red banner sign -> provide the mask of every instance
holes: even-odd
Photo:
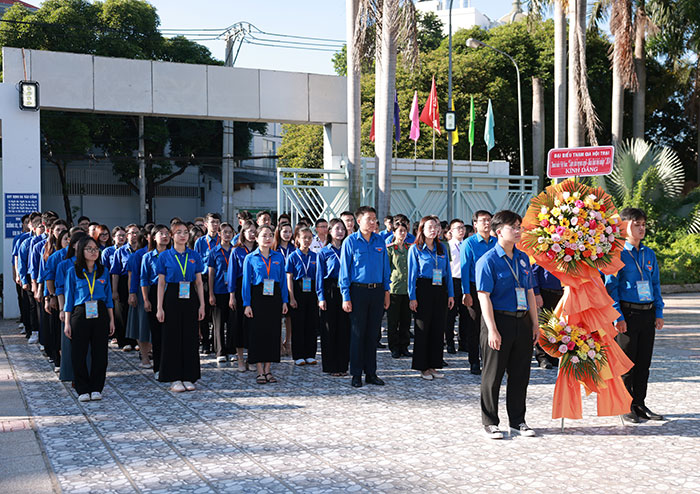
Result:
[[[592,176],[607,175],[611,173],[613,169],[614,153],[614,146],[600,146],[598,147],[564,148],[553,149],[548,152],[548,159],[547,174],[549,178],[563,178],[575,176]]]

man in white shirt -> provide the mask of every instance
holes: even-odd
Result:
[[[454,326],[458,315],[459,317],[458,346],[459,351],[467,352],[467,337],[468,325],[473,323],[472,319],[469,315],[467,306],[457,303],[453,308],[448,311],[445,330],[445,340],[448,353],[452,354],[456,353],[454,342]],[[462,296],[461,275],[460,246],[465,237],[465,225],[463,221],[459,219],[454,219],[450,222],[447,233],[449,238],[450,261],[456,300],[460,300]]]
[[[316,254],[326,245],[328,236],[328,224],[327,220],[323,218],[319,218],[315,223],[316,236],[315,234],[309,249],[316,253]]]

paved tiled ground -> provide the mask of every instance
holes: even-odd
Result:
[[[528,423],[540,433],[538,438],[507,437],[504,441],[492,441],[481,436],[478,395],[479,378],[468,373],[465,353],[446,357],[450,364],[445,381],[420,381],[407,358],[395,362],[386,351],[379,351],[379,369],[387,387],[366,386],[357,391],[349,386],[349,378],[331,378],[321,373],[320,366],[295,368],[288,359],[272,368],[281,382],[260,387],[254,383],[254,373],[239,374],[230,364],[218,365],[211,359],[203,360],[203,377],[196,392],[176,395],[154,380],[150,371],[139,370],[136,355],[111,351],[104,401],[79,404],[69,385],[61,384],[36,347],[22,343],[4,345],[51,465],[64,493],[78,493],[353,492],[480,492],[631,492],[657,493],[695,492],[700,489],[700,304],[696,295],[667,296],[667,327],[658,336],[647,405],[667,416],[667,422],[622,426],[617,417],[595,418],[595,399],[584,399],[584,420],[567,422],[564,432],[549,418],[555,373],[533,368],[528,397]]]

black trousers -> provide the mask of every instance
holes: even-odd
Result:
[[[618,334],[615,339],[627,356],[635,365],[621,377],[632,398],[632,405],[645,406],[650,366],[652,358],[655,335],[655,308],[642,311],[631,309],[622,308],[623,315],[627,324],[627,332]]]
[[[59,309],[52,309],[50,314],[47,314],[47,318],[49,323],[49,338],[50,343],[47,349],[47,355],[52,358],[56,367],[60,367],[60,360],[61,338],[63,329],[63,325],[60,320],[59,313],[60,313]]]
[[[482,323],[482,313],[475,282],[470,284],[470,292],[473,302],[472,308],[475,314],[474,318],[471,325],[467,325],[467,335],[466,342],[470,365],[479,365],[480,361],[479,355],[480,349],[480,336],[483,331],[481,327]]]
[[[31,290],[24,290],[24,296],[26,297],[26,301],[28,310],[28,317],[29,325],[26,336],[29,338],[32,332],[39,332],[39,315],[37,302],[35,299]]]
[[[391,351],[402,351],[407,349],[410,343],[410,334],[409,334],[412,316],[409,306],[409,299],[407,294],[403,295],[399,294],[390,294],[390,305],[387,314],[387,326],[388,346]]]
[[[74,375],[74,385],[78,394],[97,392],[102,392],[105,383],[108,355],[109,316],[104,301],[98,301],[98,318],[90,319],[85,318],[85,308],[84,304],[76,306],[71,314],[71,346],[72,350],[71,357]],[[90,347],[91,365],[89,371],[86,358]]]
[[[23,295],[23,291],[21,285],[17,284],[15,285],[17,294],[18,305],[20,313],[20,321],[26,328],[27,324],[27,306],[25,297]]]
[[[350,344],[350,322],[349,315],[342,308],[342,298],[336,279],[327,278],[324,282],[324,296],[327,306],[327,311],[321,311],[320,319],[321,323],[321,339],[322,371],[328,373],[343,373],[348,371]]]
[[[376,375],[376,357],[377,337],[380,331],[384,310],[384,298],[385,292],[381,284],[374,288],[370,288],[353,284],[350,288],[350,295],[352,303],[352,311],[350,315],[351,330],[350,335],[350,372],[352,376],[361,376],[363,371],[367,377]],[[297,330],[295,325],[293,335]]]
[[[165,317],[162,328],[162,342],[159,380],[163,382],[185,381],[194,382],[199,379],[201,375],[198,346],[199,341],[198,328],[198,310],[199,302],[194,287],[194,283],[190,283],[190,299],[179,299],[179,283],[168,283],[164,297],[163,306]]]
[[[443,285],[432,285],[432,279],[418,278],[416,284],[416,299],[418,304],[415,323],[412,368],[416,370],[424,371],[428,369],[437,369],[442,368],[443,356],[443,343],[445,323],[447,314],[447,288]]]
[[[447,312],[445,331],[445,341],[448,349],[454,347],[454,327],[456,319],[459,315],[458,340],[458,345],[461,350],[467,350],[467,338],[469,325],[472,321],[468,311],[467,307],[462,304],[462,287],[460,278],[453,278],[454,296],[455,303],[453,308]]]
[[[236,349],[241,348],[248,348],[248,331],[249,319],[244,314],[244,309],[242,295],[242,277],[238,277],[236,284],[236,290],[235,294],[236,304],[236,310],[234,313],[234,346]]]
[[[135,339],[126,338],[126,323],[128,320],[128,313],[129,309],[128,300],[129,293],[128,280],[128,275],[119,276],[119,279],[117,289],[119,297],[119,302],[114,304],[115,330],[115,335],[119,349],[127,345],[135,346],[137,343]]]
[[[250,318],[247,328],[249,332],[248,341],[248,362],[252,364],[272,362],[280,362],[281,319],[282,315],[281,283],[275,282],[273,296],[263,295],[264,284],[255,285],[251,287],[251,308],[253,312],[253,318]]]
[[[317,337],[319,325],[319,316],[318,301],[315,289],[315,283],[312,279],[311,286],[310,292],[302,292],[302,280],[294,280],[293,284],[294,296],[297,303],[297,309],[291,309],[292,330],[292,357],[294,360],[310,358],[315,358],[317,347]]]
[[[51,347],[52,343],[50,337],[50,321],[49,314],[45,310],[44,297],[43,294],[37,303],[37,307],[39,312],[39,343],[44,346],[45,353],[50,357],[53,351]]]
[[[153,369],[154,373],[159,371],[160,367],[162,340],[162,324],[157,319],[157,283],[149,287],[148,296],[151,306],[151,312],[148,313],[148,317],[151,334],[151,338],[153,361]]]
[[[235,354],[234,334],[235,324],[235,313],[229,308],[229,301],[230,295],[226,293],[224,294],[215,294],[216,305],[211,307],[211,318],[213,326],[214,347],[217,357]]]
[[[203,320],[198,322],[199,326],[200,340],[203,350],[208,354],[215,345],[212,333],[212,307],[208,304],[209,296],[208,274],[203,274],[202,277],[205,305],[205,315]]]
[[[559,302],[559,301],[563,295],[563,290],[558,290],[540,289],[540,294],[543,300],[543,309],[554,310]],[[541,347],[539,343],[535,343],[535,357],[538,362],[544,362],[549,361],[553,366],[558,366],[558,359],[547,354]]]
[[[502,379],[506,371],[508,375],[507,380],[506,405],[510,426],[516,427],[525,420],[527,387],[529,382],[531,357],[533,344],[531,321],[529,315],[519,319],[496,312],[495,317],[496,326],[501,336],[501,345],[500,350],[493,350],[488,345],[488,330],[482,331],[481,336],[481,347],[483,358],[483,368],[481,384],[481,398],[482,420],[483,425],[499,425],[498,408],[499,395]]]

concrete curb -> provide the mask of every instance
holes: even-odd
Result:
[[[700,292],[700,283],[693,284],[683,284],[665,285],[661,285],[661,294],[684,293],[696,293]]]

